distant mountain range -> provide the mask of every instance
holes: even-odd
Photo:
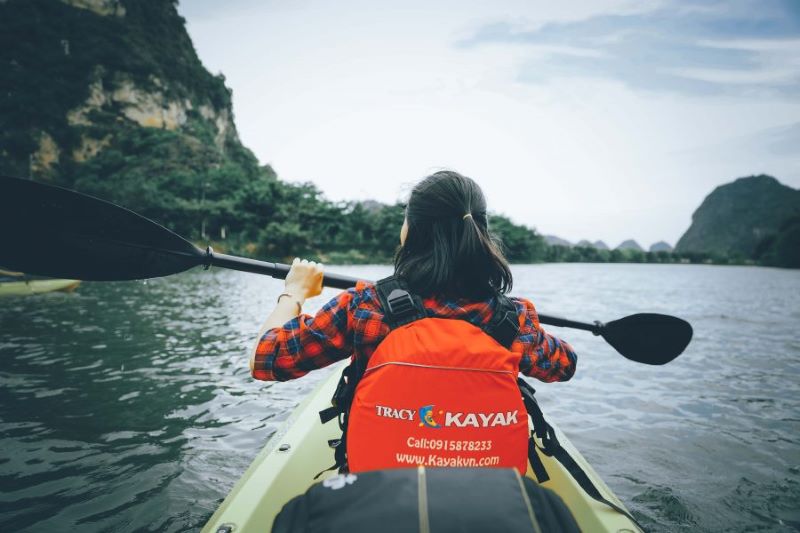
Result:
[[[631,239],[624,241],[619,245],[618,245],[616,249],[623,250],[630,250],[643,251],[643,248],[634,240]]]
[[[660,241],[651,245],[649,249],[650,252],[673,252],[673,247],[665,241]]]
[[[708,195],[692,216],[692,223],[673,249],[669,243],[662,241],[656,242],[649,247],[650,252],[674,252],[693,261],[705,261],[761,264],[766,265],[800,268],[800,190],[782,184],[772,176],[758,175],[740,178],[730,183],[719,186]],[[547,243],[554,246],[589,248],[608,250],[608,246],[602,241],[581,240],[576,244],[556,236],[550,235],[544,237]],[[619,244],[614,250],[629,250],[643,252],[643,248],[634,240],[628,239]]]
[[[600,250],[612,250],[603,240],[598,240],[593,242],[584,239],[574,244],[568,240],[552,235],[544,235],[545,242],[552,246],[579,247],[592,248]],[[634,239],[628,239],[619,244],[615,249],[622,250],[630,250],[645,251]],[[649,251],[653,252],[662,251],[672,252],[673,247],[664,241],[660,241],[651,245]]]
[[[571,247],[574,245],[570,241],[553,235],[542,235],[548,245],[555,246],[560,246]]]

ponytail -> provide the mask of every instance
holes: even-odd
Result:
[[[450,171],[442,171],[425,178],[412,190],[406,213],[409,230],[405,243],[395,255],[395,273],[409,284],[413,291],[425,295],[440,295],[452,298],[482,299],[498,293],[511,291],[512,279],[510,268],[501,251],[499,241],[489,232],[485,198],[478,185],[471,179]]]

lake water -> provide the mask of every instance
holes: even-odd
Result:
[[[8,530],[51,531],[197,530],[206,521],[273,432],[327,371],[320,371],[293,382],[272,384],[251,380],[246,361],[256,333],[282,288],[282,282],[254,275],[224,271],[196,272],[146,282],[84,283],[76,293],[0,299],[0,523]],[[550,328],[575,346],[579,356],[577,375],[568,383],[536,385],[545,414],[555,421],[644,525],[653,531],[796,531],[800,526],[800,271],[760,268],[683,265],[553,264],[514,266],[515,293],[532,299],[541,312],[588,320],[609,320],[640,311],[672,313],[692,322],[696,337],[683,355],[663,368],[640,365],[622,358],[600,339],[582,331]],[[371,279],[388,274],[388,267],[339,267],[330,270]],[[305,306],[312,312],[336,292],[328,290]]]

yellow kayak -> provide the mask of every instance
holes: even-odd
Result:
[[[13,296],[37,294],[56,291],[72,291],[76,289],[81,282],[78,280],[54,279],[30,279],[32,280],[6,281],[0,282],[0,297],[5,296]]]
[[[339,379],[341,367],[337,367],[295,410],[282,427],[271,438],[202,530],[207,533],[228,532],[269,532],[276,516],[287,501],[303,493],[314,483],[336,475],[333,471],[327,472],[315,480],[315,475],[334,464],[333,450],[328,447],[328,439],[338,439],[342,434],[336,422],[322,424],[318,413],[328,407]],[[628,533],[641,531],[631,519],[588,496],[559,461],[538,452],[551,479],[541,484],[559,495],[573,514],[582,531]],[[551,423],[562,446],[582,468],[605,499],[625,510],[623,505],[558,428]],[[535,480],[535,476],[529,465],[527,476]]]

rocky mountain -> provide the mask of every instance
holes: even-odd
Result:
[[[629,239],[619,244],[616,248],[618,250],[630,250],[643,251],[643,249],[635,240]]]
[[[555,246],[560,246],[571,247],[574,245],[570,241],[553,235],[544,235],[543,237],[548,245]]]
[[[220,216],[234,191],[245,188],[257,178],[275,180],[270,168],[260,169],[254,155],[240,144],[233,118],[230,90],[225,86],[223,75],[210,75],[199,59],[172,0],[7,0],[0,2],[0,101],[0,173],[28,177],[82,190],[125,205],[150,216],[168,212],[166,221],[178,231],[206,228],[194,220],[202,210],[209,219],[208,225],[236,225]]]
[[[775,237],[792,218],[800,215],[800,191],[782,184],[772,176],[759,175],[740,178],[731,183],[719,186],[707,196],[692,216],[692,224],[676,245],[676,251],[682,253],[696,252],[734,257],[753,258],[759,250],[759,245],[767,239]]]
[[[373,213],[378,212],[387,207],[385,203],[370,199],[359,201],[355,203],[366,211]]]
[[[664,241],[658,241],[650,246],[649,251],[652,252],[661,252],[659,251],[668,252],[672,252],[673,248],[670,244]]]
[[[599,240],[592,242],[588,240],[584,239],[575,244],[576,247],[593,248],[599,250],[609,250],[609,248],[603,240]]]

